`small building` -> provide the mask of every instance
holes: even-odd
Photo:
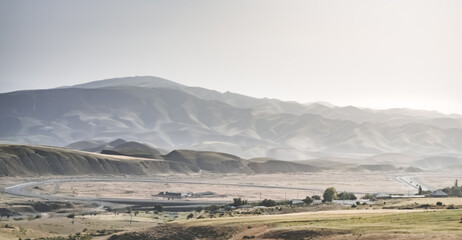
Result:
[[[440,189],[437,190],[431,193],[430,194],[431,197],[446,197],[449,195]]]
[[[383,193],[379,193],[375,195],[375,199],[387,199],[391,198],[391,195],[389,194]]]
[[[297,199],[293,199],[292,201],[291,199],[291,204],[294,205],[300,205],[305,203],[301,200]]]

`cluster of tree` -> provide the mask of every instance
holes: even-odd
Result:
[[[349,192],[345,192],[337,193],[336,189],[334,187],[330,187],[326,189],[323,195],[323,202],[331,202],[334,200],[339,200],[337,199],[346,200],[356,200],[357,198],[354,193]]]
[[[361,198],[364,199],[374,199],[375,198],[374,194],[368,193],[367,193]]]
[[[313,199],[311,197],[307,196],[306,198],[302,200],[304,203],[309,204],[313,203]]]
[[[357,198],[354,193],[348,192],[342,192],[338,194],[338,199],[345,200],[357,200]]]
[[[246,200],[244,200],[240,198],[233,198],[233,202],[232,206],[237,207],[243,205],[245,205],[249,202]]]
[[[259,203],[259,207],[260,206],[270,207],[278,205],[276,201],[269,199],[265,199]]]
[[[462,197],[462,187],[459,187],[458,184],[458,180],[455,180],[455,183],[453,187],[447,187],[441,190],[450,196],[451,197]]]

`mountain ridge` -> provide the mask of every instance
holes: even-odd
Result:
[[[425,112],[400,114],[403,110],[390,110],[394,114],[354,107],[331,107],[317,103],[308,105],[292,102],[285,102],[274,99],[259,99],[232,93],[222,93],[202,88],[184,86],[165,79],[150,77],[134,77],[105,80],[56,89],[20,91],[0,94],[0,141],[13,143],[42,144],[62,146],[78,141],[103,141],[116,138],[122,138],[132,141],[148,142],[155,147],[168,150],[181,148],[195,150],[210,150],[226,152],[246,158],[259,157],[268,157],[299,160],[336,155],[371,155],[391,152],[430,155],[438,154],[452,156],[462,154],[462,120],[451,116]],[[129,85],[141,84],[142,87]]]

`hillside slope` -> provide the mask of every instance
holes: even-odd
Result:
[[[5,144],[0,144],[0,177],[5,176],[30,176],[53,175],[145,175],[176,173],[188,174],[198,172],[229,173],[259,173],[263,171],[249,167],[253,162],[232,155],[214,152],[199,152],[188,150],[176,150],[162,157],[166,159],[154,159],[109,155],[77,151],[62,148]],[[305,164],[303,168],[294,168],[294,163],[274,160],[273,163],[267,165],[263,163],[260,169],[266,169],[267,172],[298,172],[308,170],[321,170]],[[129,148],[132,153],[136,154],[136,149]],[[130,146],[139,146],[130,142]]]
[[[192,172],[185,164],[161,160],[156,160],[135,158],[121,157],[90,153],[81,152],[49,147],[0,144],[0,176],[25,176],[48,175],[144,175],[148,174],[177,172],[182,173]]]

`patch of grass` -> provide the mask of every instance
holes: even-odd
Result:
[[[209,225],[214,226],[218,225],[235,226],[244,225],[245,227],[256,224],[264,224],[272,228],[283,228],[288,230],[319,229],[323,230],[328,229],[342,231],[347,231],[353,234],[389,234],[393,233],[408,234],[434,234],[443,233],[455,234],[462,237],[461,223],[462,210],[459,209],[451,210],[440,209],[442,210],[415,211],[399,210],[380,210],[360,211],[356,210],[335,212],[311,213],[288,215],[262,216],[249,216],[229,218],[207,219],[196,220],[185,224],[202,226]]]
[[[449,232],[457,230],[460,232],[459,220],[462,213],[462,211],[429,211],[427,212],[408,212],[392,214],[388,214],[379,216],[370,216],[343,218],[319,219],[315,219],[308,221],[289,221],[277,222],[275,226],[296,227],[301,227],[306,226],[312,228],[324,228],[348,230],[352,231],[353,233],[372,232],[388,232],[411,233],[416,233]]]

